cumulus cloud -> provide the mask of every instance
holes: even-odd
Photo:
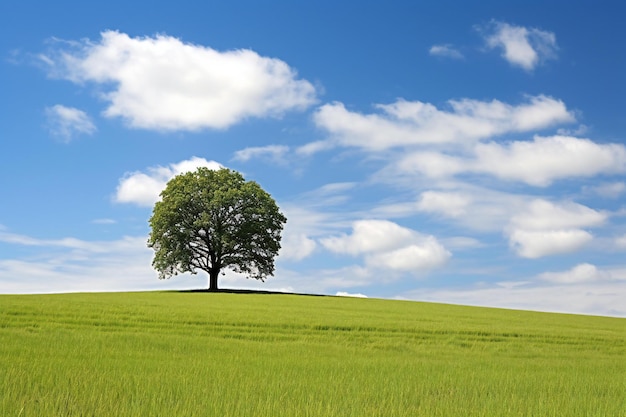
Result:
[[[361,220],[353,223],[352,228],[352,234],[348,234],[321,239],[320,243],[327,249],[333,252],[354,255],[364,255],[367,267],[390,269],[394,271],[419,273],[445,264],[451,255],[433,236],[426,236],[386,220]]]
[[[51,107],[47,107],[45,111],[47,119],[47,126],[51,134],[65,142],[69,142],[77,136],[83,134],[92,135],[97,129],[91,118],[83,111],[76,108],[63,106],[58,104]]]
[[[314,251],[317,245],[315,241],[302,233],[291,233],[287,230],[286,230],[281,242],[281,249],[279,253],[279,260],[299,261],[311,255]]]
[[[527,102],[514,106],[497,100],[485,101],[468,99],[448,101],[449,109],[442,110],[431,104],[418,101],[399,100],[391,104],[380,104],[375,107],[381,112],[372,114],[363,114],[349,110],[341,103],[337,102],[321,106],[314,115],[316,125],[330,134],[329,142],[315,142],[308,148],[302,150],[303,153],[312,153],[334,145],[350,146],[376,151],[400,146],[455,143],[466,144],[508,133],[532,131],[575,120],[573,113],[568,110],[563,102],[547,96],[542,95],[527,98]]]
[[[448,217],[458,217],[466,213],[466,210],[472,201],[470,197],[464,194],[457,192],[429,191],[425,191],[421,195],[417,204],[418,210],[427,212],[443,214]]]
[[[518,141],[505,145],[495,143],[479,144],[476,148],[476,158],[474,170],[492,174],[503,179],[521,180],[531,185],[542,186],[550,185],[554,180],[572,177],[590,177],[600,174],[612,174],[626,171],[626,148],[620,144],[597,144],[588,139],[560,136],[544,137],[536,136],[532,142],[524,141]]]
[[[281,116],[286,111],[306,108],[315,102],[315,89],[311,83],[297,78],[296,71],[279,59],[264,57],[251,50],[243,49],[220,52],[209,47],[187,43],[170,36],[134,37],[115,31],[105,31],[98,42],[84,41],[62,43],[60,47],[41,57],[52,76],[67,79],[76,83],[96,83],[104,92],[101,97],[110,104],[103,114],[109,117],[120,117],[136,128],[160,130],[197,130],[207,128],[224,129],[249,117]]]
[[[591,241],[593,237],[589,232],[577,229],[547,230],[530,231],[521,229],[516,229],[511,232],[509,236],[510,245],[517,253],[521,257],[532,259],[559,254],[570,253],[578,250]]]
[[[607,214],[573,202],[567,202],[559,204],[540,199],[536,199],[529,203],[522,212],[512,218],[508,229],[509,243],[519,256],[533,259],[551,255],[568,253],[578,250],[593,239],[593,235],[582,228],[596,227],[601,225],[607,220]]]
[[[536,135],[532,141],[515,141],[504,144],[493,142],[476,144],[467,155],[450,155],[435,151],[419,151],[406,154],[394,166],[394,170],[406,173],[418,173],[433,178],[444,178],[461,174],[474,173],[490,175],[503,180],[518,181],[534,186],[543,187],[549,186],[555,181],[570,178],[582,178],[591,177],[601,174],[614,174],[626,172],[626,147],[621,144],[598,144],[588,139],[559,136],[544,137]]]
[[[556,41],[556,37],[554,33],[533,28],[512,25],[502,22],[494,21],[488,25],[479,29],[483,34],[486,44],[490,49],[502,49],[502,57],[512,65],[519,67],[527,71],[531,71],[535,69],[537,65],[547,60],[556,58],[558,47]]]
[[[447,262],[451,255],[449,251],[432,236],[426,236],[420,239],[418,243],[385,252],[375,253],[365,256],[366,264],[371,267],[389,269],[395,271],[408,272],[412,272],[416,273],[425,270],[430,270],[441,266]]]
[[[333,252],[355,255],[380,251],[388,251],[409,244],[415,236],[415,232],[389,221],[383,220],[361,220],[353,223],[351,235],[343,234],[338,236],[322,239],[321,242],[325,247]]]
[[[602,225],[607,219],[608,215],[604,212],[600,212],[580,204],[573,202],[554,203],[543,199],[535,199],[529,203],[521,213],[513,217],[511,223],[516,227],[532,230],[559,229],[563,229],[583,227],[593,227]]]
[[[433,45],[429,50],[429,54],[433,56],[437,56],[455,59],[463,59],[464,57],[462,53],[451,45],[449,44],[441,44],[437,45]]]
[[[130,203],[138,205],[151,207],[159,198],[160,193],[165,187],[168,181],[177,175],[187,172],[195,171],[198,167],[205,167],[210,169],[217,170],[224,167],[215,161],[208,161],[204,158],[192,157],[191,159],[172,164],[165,166],[150,167],[144,172],[139,171],[128,173],[120,180],[114,198],[115,201],[121,203]]]

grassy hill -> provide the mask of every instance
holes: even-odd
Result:
[[[626,416],[626,319],[539,313],[385,300],[267,294],[253,294],[152,292],[128,293],[0,296],[0,416],[291,416]]]

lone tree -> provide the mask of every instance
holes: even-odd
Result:
[[[280,248],[281,232],[286,219],[271,196],[255,182],[247,181],[238,172],[227,169],[214,170],[200,168],[196,171],[179,175],[170,180],[161,195],[162,199],[155,204],[152,216],[149,221],[151,228],[148,245],[156,251],[152,264],[159,273],[159,279],[165,279],[178,274],[188,272],[195,274],[200,269],[209,274],[209,291],[218,291],[218,276],[225,267],[237,272],[248,274],[249,278],[263,280],[274,273],[274,259]]]

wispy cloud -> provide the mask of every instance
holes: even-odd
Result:
[[[79,109],[58,104],[51,107],[47,107],[45,111],[47,119],[47,127],[52,135],[59,138],[64,142],[69,143],[77,136],[82,134],[91,135],[96,132],[97,128],[89,116],[83,111]]]
[[[429,50],[429,54],[433,56],[437,56],[442,57],[456,59],[463,59],[464,55],[460,51],[449,44],[441,44],[437,45],[433,45]]]
[[[88,241],[70,237],[55,239],[44,239],[2,231],[0,235],[0,242],[14,246],[37,247],[37,257],[27,256],[0,259],[0,287],[3,293],[40,293],[57,292],[137,290],[164,287],[168,285],[159,285],[157,276],[150,266],[151,252],[146,246],[146,236],[124,237],[118,240],[104,241]]]
[[[584,191],[592,193],[605,198],[617,198],[626,193],[626,183],[619,181],[620,182],[603,183],[593,186],[587,186],[583,188]]]
[[[51,247],[55,247],[80,250],[95,253],[105,251],[107,246],[106,243],[98,242],[90,242],[74,238],[52,239],[40,239],[18,234],[8,232],[6,229],[0,229],[0,242],[26,246]],[[118,242],[118,244],[128,243],[127,238],[122,241]]]
[[[626,286],[623,281],[614,280],[606,281],[561,283],[538,280],[522,281],[517,285],[510,282],[503,285],[483,283],[463,288],[422,288],[401,294],[397,298],[424,301],[528,310],[539,311],[598,315],[626,317],[626,309],[623,301],[626,297]]]
[[[274,162],[281,163],[285,163],[284,158],[289,150],[289,147],[284,145],[267,145],[269,146],[257,147],[250,147],[234,152],[233,160],[241,162],[247,162],[252,159],[259,158],[266,158]]]
[[[532,71],[541,63],[547,60],[556,58],[558,48],[555,34],[551,32],[538,29],[512,25],[504,22],[497,21],[493,21],[489,24],[484,26],[478,26],[477,28],[484,38],[488,49],[502,49],[502,57],[512,65],[519,67],[527,71]]]
[[[611,279],[611,274],[605,271],[600,271],[595,265],[584,263],[576,266],[569,270],[560,272],[546,272],[539,275],[538,278],[545,281],[564,284],[572,284],[586,282],[593,282]]]
[[[626,234],[623,235],[615,239],[615,246],[620,249],[626,249]]]
[[[116,220],[105,218],[98,218],[100,219],[96,219],[92,220],[92,223],[96,224],[107,225],[116,224],[117,222]]]

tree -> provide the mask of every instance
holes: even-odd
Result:
[[[149,221],[151,229],[148,246],[156,250],[152,264],[159,273],[159,279],[165,279],[178,274],[188,272],[195,274],[199,269],[209,274],[209,291],[218,290],[218,276],[225,267],[262,281],[274,273],[274,259],[280,248],[281,232],[286,219],[271,196],[255,182],[245,180],[241,174],[230,169],[211,170],[207,168],[200,169],[179,175],[170,180],[161,194],[161,200],[155,204],[152,216]]]

